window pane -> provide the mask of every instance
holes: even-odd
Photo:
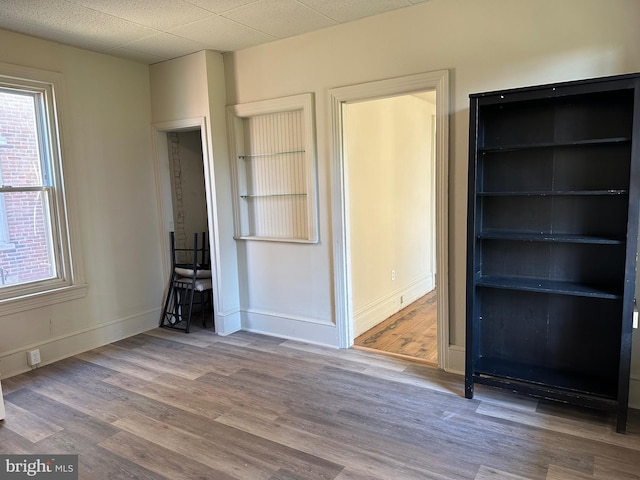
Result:
[[[39,131],[36,114],[40,111],[39,104],[40,94],[28,93],[5,89],[0,89],[0,167],[2,184],[13,186],[39,186],[43,185],[42,165],[41,158],[42,153],[38,136]]]
[[[56,273],[49,216],[49,204],[47,191],[33,191],[21,192],[0,193],[5,207],[4,211],[8,228],[8,243],[0,244],[0,284],[5,286],[49,279],[56,277]]]

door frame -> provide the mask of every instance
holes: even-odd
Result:
[[[354,342],[349,223],[346,177],[346,164],[343,148],[343,104],[415,93],[428,90],[436,90],[436,247],[438,367],[448,370],[449,361],[449,346],[448,213],[449,123],[449,74],[448,69],[336,88],[329,90],[332,134],[332,214],[335,314],[339,348],[350,348]]]
[[[158,209],[160,213],[159,229],[162,251],[162,264],[164,283],[168,286],[171,252],[169,233],[174,230],[173,206],[169,152],[167,137],[170,132],[193,131],[199,130],[202,146],[202,151],[205,185],[205,192],[207,208],[209,250],[212,263],[213,302],[214,318],[218,318],[217,311],[221,295],[218,278],[219,250],[213,234],[214,209],[210,159],[207,136],[206,117],[201,117],[152,124],[152,132],[154,155],[154,164]]]

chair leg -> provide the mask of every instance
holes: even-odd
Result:
[[[200,304],[201,302],[200,308],[202,319],[202,327],[206,329],[206,316],[205,307],[206,303],[205,299],[206,291],[202,290],[204,291],[199,292],[200,296]]]
[[[159,326],[186,331],[184,332],[189,334],[194,295],[194,287],[189,283],[172,279]],[[178,325],[184,322],[184,328],[178,327]]]
[[[165,321],[168,321],[168,316],[174,311],[173,307],[171,311],[169,309],[170,305],[174,302],[176,293],[175,288],[174,277],[172,276],[169,283],[169,287],[162,315],[160,321],[160,327],[165,326]],[[168,323],[171,324],[170,320]]]
[[[189,333],[190,331],[190,326],[192,311],[194,296],[194,292],[195,292],[194,288],[188,288],[186,292],[185,293],[185,297],[189,296],[189,301],[186,316],[186,324],[185,333]]]

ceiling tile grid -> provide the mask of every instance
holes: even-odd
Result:
[[[206,45],[191,40],[167,33],[161,32],[154,35],[150,36],[134,41],[122,46],[123,48],[140,52],[153,56],[174,58],[205,49]]]
[[[337,22],[295,0],[259,0],[259,1],[233,10],[224,14],[225,17],[279,38],[284,38],[323,28],[329,27],[337,24]]]
[[[213,13],[183,0],[68,0],[90,9],[124,19],[134,23],[163,31],[213,15]]]
[[[0,28],[11,30],[78,47],[131,59],[140,62],[150,64],[206,49],[224,52],[237,50],[333,26],[339,24],[428,1],[424,0],[0,0]]]
[[[221,14],[225,12],[248,4],[255,3],[260,0],[186,0],[188,2],[217,14]]]
[[[272,36],[229,19],[217,15],[170,30],[170,33],[207,45],[211,49],[219,51],[231,51],[269,42],[277,39],[278,37]]]
[[[339,0],[300,0],[300,2],[332,19],[337,22],[342,23],[400,8],[405,7],[411,4],[408,0],[380,0],[376,1],[364,0],[354,0],[346,2]]]

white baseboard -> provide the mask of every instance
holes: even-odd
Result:
[[[446,372],[455,374],[464,375],[465,371],[465,349],[463,346],[453,345],[449,345],[447,355],[446,364],[442,366]]]
[[[432,273],[404,287],[375,300],[354,312],[354,320],[353,324],[355,337],[367,331],[434,289],[435,287],[435,279]]]
[[[270,312],[242,311],[242,329],[246,331],[305,342],[320,345],[334,347],[338,347],[338,337],[336,325],[332,323],[319,321],[314,319],[298,318]]]
[[[218,312],[216,318],[215,325],[216,333],[222,336],[226,336],[241,330],[242,328],[242,320],[240,310],[229,312]]]
[[[160,309],[152,309],[138,314],[104,323],[75,332],[23,346],[17,349],[0,354],[0,369],[3,379],[26,372],[33,368],[28,365],[26,352],[35,349],[39,349],[42,361],[39,366],[43,366],[72,356],[149,330],[157,327],[161,312]]]

